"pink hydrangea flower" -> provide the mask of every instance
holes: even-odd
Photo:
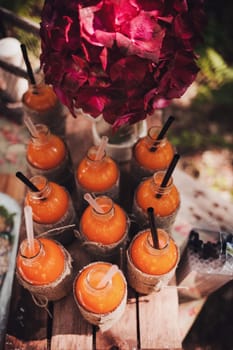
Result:
[[[52,84],[59,98],[70,110],[74,116],[76,108],[81,108],[95,118],[102,113],[105,120],[116,128],[127,123],[134,123],[143,119],[157,108],[163,108],[174,98],[181,97],[196,77],[198,70],[196,62],[197,58],[194,51],[196,43],[200,40],[204,21],[203,0],[69,0],[46,0],[42,11],[40,32],[42,53],[40,58],[47,83]]]

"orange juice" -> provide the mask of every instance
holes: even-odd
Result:
[[[163,191],[163,189],[159,188],[162,180],[162,173],[160,173],[155,176],[146,180],[140,184],[136,193],[136,199],[137,203],[142,210],[146,212],[148,207],[153,207],[155,213],[159,216],[164,217],[169,215],[173,213],[179,205],[180,199],[179,193],[177,189],[174,184],[170,181],[164,192],[162,196],[158,198],[156,196],[156,192]]]
[[[100,281],[104,276],[107,272],[110,267],[110,264],[102,262],[97,262],[85,268],[82,272],[77,280],[75,287],[75,292],[78,300],[81,304],[85,308],[90,311],[101,314],[107,313],[112,311],[119,305],[123,298],[125,293],[125,283],[120,270],[114,275],[111,281],[106,284],[106,286],[100,289],[97,286]]]
[[[120,206],[113,202],[111,198],[106,196],[100,196],[95,199],[101,210],[100,212],[96,210],[89,205],[84,211],[80,219],[79,231],[75,233],[76,237],[82,241],[87,252],[96,260],[100,259],[106,261],[113,261],[120,258],[121,249],[125,246],[128,234],[130,224],[130,220],[124,210]]]
[[[23,102],[27,107],[40,112],[40,111],[44,111],[54,107],[57,102],[57,97],[51,86],[41,83],[42,84],[37,84],[36,87],[31,86],[24,94],[22,100],[23,98]]]
[[[86,208],[80,220],[80,225],[82,232],[87,238],[88,240],[101,243],[107,245],[115,243],[119,241],[124,235],[127,229],[127,218],[125,213],[121,207],[115,203],[109,198],[104,196],[97,197],[97,202],[101,208],[105,212],[101,213],[97,212],[90,206]]]
[[[70,225],[75,225],[76,221],[76,215],[69,193],[65,189],[65,188],[54,182],[49,181],[43,176],[34,176],[29,180],[37,187],[39,191],[35,192],[28,190],[25,200],[25,205],[31,206],[35,231],[39,234],[55,228],[57,233],[52,236],[62,243],[67,244],[72,240],[73,234],[73,229],[63,229],[63,226]]]
[[[35,193],[30,191],[26,194],[25,204],[32,207],[33,215],[33,220],[39,223],[44,224],[53,224],[60,220],[65,214],[68,209],[69,201],[68,194],[62,187],[55,183],[51,182],[48,183],[45,178],[41,177],[37,177],[39,181],[36,181],[36,185],[40,191]],[[44,195],[44,198],[40,198]]]
[[[119,199],[119,182],[120,172],[116,163],[112,158],[104,154],[102,158],[98,160],[95,159],[98,149],[95,145],[88,150],[87,154],[81,161],[78,166],[76,170],[76,181],[78,196],[79,196],[82,209],[86,208],[86,203],[83,199],[83,195],[87,192],[91,192],[97,195],[104,194],[111,197],[114,201]]]
[[[159,229],[158,230],[159,249],[154,248],[150,229],[145,229],[147,230],[140,231],[133,239],[127,252],[127,276],[129,284],[138,292],[147,294],[161,287],[161,284],[166,285],[174,274],[179,258],[179,252],[174,240],[168,235],[166,231]]]
[[[27,160],[33,167],[44,170],[51,169],[58,167],[64,160],[66,155],[66,148],[63,140],[59,137],[53,134],[51,134],[47,126],[42,124],[37,124],[36,127],[39,136],[33,136],[29,141],[27,148]]]
[[[167,236],[162,229],[158,229],[158,234],[160,250],[154,249],[151,236],[150,231],[145,231],[135,239],[131,247],[131,258],[135,266],[140,270],[148,274],[155,275],[161,275],[170,271],[176,264],[178,255],[177,250],[175,243],[172,239],[169,239],[169,245]]]
[[[48,300],[58,300],[65,296],[72,289],[72,266],[71,264],[72,260],[70,254],[59,243],[47,238],[41,238],[37,239],[34,239],[34,248],[30,251],[27,240],[22,241],[17,257],[16,264],[16,273],[18,280],[24,288],[28,289],[38,303],[46,306]]]
[[[79,185],[87,191],[90,192],[98,192],[100,193],[108,191],[117,184],[119,177],[119,171],[117,166],[115,162],[109,157],[105,155],[101,160],[95,160],[95,156],[97,151],[97,147],[91,147],[87,154],[87,156],[83,159],[81,161],[77,169],[76,175]]]
[[[138,140],[133,149],[132,168],[132,174],[135,179],[138,183],[142,178],[150,176],[155,172],[167,169],[174,155],[174,149],[172,145],[166,137],[159,140],[156,140],[159,132],[157,127],[151,127],[148,131],[148,135]]]
[[[35,285],[41,285],[50,283],[56,280],[61,275],[64,270],[65,264],[65,257],[64,253],[61,249],[56,242],[46,238],[41,238],[34,241],[35,250],[33,256],[31,255],[27,245],[27,241],[24,241],[20,247],[20,254],[17,259],[17,268],[22,277],[27,281]]]
[[[89,264],[84,267],[79,273],[74,283],[74,295],[78,308],[85,319],[90,323],[99,326],[104,331],[112,326],[122,315],[125,309],[127,298],[127,285],[123,273],[118,269],[111,279],[102,286],[100,288],[98,285],[111,267],[111,264],[100,261]]]
[[[150,149],[155,141],[156,143],[156,138],[158,135],[155,129],[151,128],[148,132],[148,136],[143,138],[138,141],[134,148],[134,156],[138,163],[145,168],[153,171],[153,172],[166,169],[169,165],[174,155],[173,147],[169,141],[166,138],[161,140],[157,141],[157,145],[155,145],[156,149],[155,151],[150,151]]]
[[[140,183],[136,190],[135,194],[133,210],[139,223],[144,220],[147,224],[147,216],[146,212],[148,207],[152,207],[154,210],[156,226],[164,229],[169,230],[174,221],[178,211],[180,204],[180,197],[179,192],[173,182],[173,180],[171,177],[166,187],[162,188],[160,185],[165,174],[166,173],[161,171],[154,174],[154,176],[148,178]]]
[[[66,127],[65,123],[66,117],[67,112],[65,107],[61,104],[56,95],[52,87],[52,86],[45,84],[42,82],[35,85],[29,87],[29,89],[23,94],[22,98],[23,108],[26,115],[30,116],[31,120],[36,124],[43,124],[47,125],[53,134],[64,136]]]
[[[27,160],[27,165],[30,176],[39,175],[43,175],[49,180],[57,183],[65,187],[70,193],[74,198],[76,189],[72,163],[71,159],[69,155],[69,151],[65,143],[62,138],[50,132],[50,129],[44,124],[36,124],[35,126],[37,134],[32,136],[27,146],[26,158]]]

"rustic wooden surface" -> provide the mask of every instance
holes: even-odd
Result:
[[[75,350],[80,349],[85,350],[126,349],[182,349],[179,325],[179,312],[178,293],[175,286],[170,286],[159,293],[148,296],[139,296],[129,288],[129,295],[126,310],[121,319],[109,330],[103,333],[99,331],[84,320],[80,314],[75,304],[72,293],[58,302],[50,303],[48,309],[53,316],[52,320],[47,311],[36,306],[33,302],[29,293],[20,286],[15,279],[14,285],[5,348],[4,350],[35,350]],[[174,181],[181,194],[181,208],[177,219],[177,223],[188,223],[192,225],[204,222],[215,222],[223,228],[232,227],[233,208],[223,201],[219,201],[218,197],[208,190],[202,185],[177,168],[174,175]],[[68,119],[67,125],[68,145],[71,151],[73,162],[75,167],[92,143],[91,128],[92,121],[81,116],[77,119]],[[16,199],[19,203],[23,204],[25,187],[12,175],[0,174],[0,191],[7,193]],[[121,200],[126,211],[130,209],[132,192],[130,179],[129,166],[125,164],[120,167],[125,178],[121,183]],[[90,261],[76,241],[68,248],[75,261],[74,265],[77,270]],[[179,244],[184,244],[187,237],[185,233]],[[22,229],[21,235],[25,234]]]

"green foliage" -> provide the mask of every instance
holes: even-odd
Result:
[[[178,151],[183,154],[194,153],[194,152],[206,149],[213,147],[233,149],[232,143],[227,141],[224,136],[218,133],[214,134],[208,133],[201,133],[200,131],[196,130],[183,129],[182,131],[170,133],[169,139],[176,148],[180,150]]]
[[[42,0],[16,0],[12,1],[4,0],[0,0],[0,6],[5,8],[17,15],[35,22],[38,23],[40,22],[40,14],[44,1]],[[35,64],[37,69],[39,63],[38,61],[40,53],[40,38],[29,32],[22,30],[17,26],[13,26],[7,22],[3,24],[8,36],[13,36],[17,38],[21,42],[25,44],[28,50],[31,60],[36,62]]]
[[[218,105],[224,104],[225,105],[232,105],[233,89],[233,66],[228,65],[221,55],[217,51],[210,47],[208,47],[202,51],[200,58],[198,62],[200,68],[200,72],[197,79],[198,85],[198,93],[194,104],[209,103],[209,104]]]
[[[200,77],[201,75],[202,82],[204,81],[206,83],[212,88],[218,88],[222,85],[226,83],[231,82],[233,81],[233,67],[228,66],[228,65],[224,60],[223,58],[217,51],[210,47],[207,47],[205,51],[201,56],[198,62],[201,72]]]
[[[200,69],[197,80],[198,86],[198,95],[194,102],[194,106],[200,106],[204,104],[215,107],[222,105],[232,111],[233,84],[233,48],[232,44],[233,30],[232,22],[233,12],[233,4],[232,0],[225,0],[223,4],[217,0],[206,0],[205,4],[206,8],[205,10],[207,18],[207,25],[204,32],[204,41],[197,51],[199,56],[198,62]]]
[[[36,21],[39,21],[39,18],[40,12],[44,2],[43,0],[16,0],[12,1],[6,0],[0,0],[0,6],[5,8],[19,15],[24,16],[28,18],[30,18]]]

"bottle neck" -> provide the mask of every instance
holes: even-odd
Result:
[[[41,241],[37,239],[34,239],[33,241],[33,245],[34,246],[30,247],[27,239],[26,239],[20,244],[19,253],[19,254],[22,259],[24,264],[28,266],[32,266],[37,263],[40,258],[45,255],[45,253],[43,245]]]
[[[161,185],[166,172],[164,171],[159,171],[153,174],[151,181],[151,189],[154,193],[156,195],[161,195],[159,196],[167,195],[169,194],[173,186],[173,178],[171,177],[168,182],[166,186],[162,187]]]
[[[114,206],[113,202],[111,198],[106,196],[100,196],[96,198],[96,202],[100,208],[99,212],[97,209],[92,208],[92,215],[99,220],[108,220],[114,216]]]
[[[87,155],[87,159],[89,163],[96,166],[100,165],[105,161],[106,157],[106,153],[105,151],[103,155],[100,159],[96,160],[96,159],[98,148],[97,146],[93,146],[88,150]]]
[[[44,176],[38,175],[34,176],[29,180],[40,190],[36,192],[35,192],[29,189],[29,192],[28,192],[31,199],[38,200],[43,200],[47,199],[51,192],[51,187],[48,180]]]
[[[111,289],[112,285],[112,280],[107,281],[103,286],[99,286],[102,280],[108,271],[109,267],[106,265],[102,265],[97,263],[92,266],[92,267],[87,274],[85,280],[84,280],[86,291],[87,289],[88,293],[93,294],[97,296],[103,294],[107,292]]]
[[[160,131],[160,129],[158,127],[154,126],[150,128],[149,129],[147,135],[145,139],[146,143],[148,148],[155,147],[156,149],[162,147],[166,144],[167,140],[166,137],[163,138],[159,140],[157,140],[158,135]]]
[[[37,135],[32,135],[32,141],[36,146],[40,146],[48,143],[50,139],[51,133],[49,129],[46,125],[42,124],[36,124],[35,126],[37,131]]]
[[[169,249],[170,240],[169,236],[165,231],[161,229],[157,229],[158,232],[159,244],[160,249],[154,248],[153,243],[151,232],[149,230],[144,241],[144,248],[148,254],[152,255],[153,256],[159,256],[163,255],[167,253]]]

